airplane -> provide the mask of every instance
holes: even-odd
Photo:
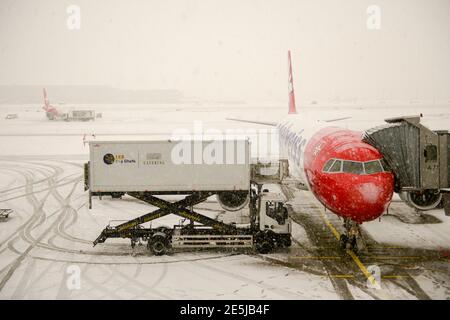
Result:
[[[344,220],[345,233],[340,236],[340,244],[342,248],[358,250],[357,240],[362,240],[359,226],[363,223],[380,217],[388,208],[392,199],[394,190],[394,176],[387,166],[381,153],[374,147],[362,141],[363,133],[332,125],[330,123],[350,118],[346,117],[320,120],[305,110],[297,110],[294,91],[292,70],[291,54],[288,50],[288,88],[289,104],[288,115],[280,122],[267,122],[228,118],[230,120],[276,127],[279,131],[281,157],[288,159],[290,175],[303,186],[312,192],[316,199],[320,202],[329,210]]]
[[[55,107],[51,105],[50,105],[46,89],[44,88],[43,87],[44,104],[43,109],[45,110],[47,118],[50,120],[66,120],[67,118],[67,113],[64,113],[60,111]]]
[[[50,120],[57,120],[72,121],[76,120],[81,121],[87,121],[95,119],[95,110],[79,110],[63,111],[50,104],[47,94],[46,88],[43,88],[44,104],[43,109],[45,110],[47,118]]]

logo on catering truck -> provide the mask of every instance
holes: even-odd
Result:
[[[146,165],[164,165],[166,161],[162,160],[162,154],[160,153],[147,153],[146,156],[146,160],[143,161],[143,164]]]
[[[114,163],[115,159],[114,155],[110,153],[104,155],[103,160],[105,164],[110,165]]]
[[[103,160],[105,164],[110,165],[114,163],[121,164],[136,163],[136,160],[125,157],[126,156],[122,154],[118,154],[114,155],[110,153],[108,153],[104,155]]]

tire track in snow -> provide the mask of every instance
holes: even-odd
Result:
[[[207,270],[212,271],[226,277],[244,282],[244,284],[250,285],[251,284],[262,289],[263,291],[267,290],[285,299],[297,299],[300,297],[298,294],[267,284],[266,285],[262,279],[258,281],[254,279],[232,272],[223,268],[206,264],[203,260],[198,260],[193,263],[193,265],[198,266]]]
[[[0,280],[0,292],[22,262],[28,255],[31,250],[40,243],[51,230],[58,221],[61,215],[36,239],[31,236],[31,230],[36,227],[35,222],[43,216],[44,218],[39,221],[38,225],[42,224],[45,220],[45,213],[43,207],[48,197],[52,192],[53,187],[50,187],[49,191],[41,201],[37,199],[33,190],[33,182],[28,174],[24,174],[27,184],[25,188],[27,193],[27,199],[33,208],[33,213],[29,220],[20,229],[20,237],[25,239],[28,235],[32,240],[28,247],[24,251],[20,253],[18,258],[6,267],[7,271],[5,276]],[[12,240],[8,241],[8,247],[13,251],[17,252],[13,246],[14,241],[19,237],[15,236]],[[61,172],[59,170],[54,172],[59,172],[56,176]],[[52,179],[47,180],[52,182]],[[72,196],[70,193],[68,197]],[[4,269],[0,273],[3,273]]]
[[[70,199],[79,181],[75,182],[67,197],[62,197],[58,190],[54,186],[50,186],[53,197],[58,201],[63,211],[57,219],[58,223],[54,225],[53,230],[57,235],[59,230],[64,224],[64,219],[66,215],[68,210],[73,213],[72,224],[76,219],[76,215],[79,208],[76,209],[70,206]],[[110,269],[113,273],[124,279],[121,289],[126,289],[129,284],[130,283],[141,288],[143,293],[144,292],[148,293],[150,291],[157,294],[157,297],[170,298],[156,291],[153,287],[159,280],[151,287],[145,285],[131,277],[122,272],[118,270],[117,266],[113,266],[105,265],[105,267]],[[28,230],[27,234],[28,238],[34,240],[31,235],[31,230]],[[96,282],[89,278],[86,279],[92,284]],[[137,269],[141,269],[143,267],[137,263]],[[48,179],[49,183],[52,184],[53,179]],[[70,241],[74,239],[71,237],[67,237]],[[59,175],[63,171],[59,170]],[[92,242],[88,240],[89,244]],[[165,269],[168,267],[164,267],[164,271]],[[137,275],[139,273],[134,273]]]

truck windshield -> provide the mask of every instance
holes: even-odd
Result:
[[[284,225],[288,216],[288,213],[286,208],[284,207],[282,202],[268,201],[266,203],[266,215],[271,218],[275,220],[276,220],[279,225]]]

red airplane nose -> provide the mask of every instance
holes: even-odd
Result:
[[[393,175],[387,172],[377,174],[357,177],[349,187],[348,190],[348,205],[344,213],[342,214],[359,223],[375,219],[385,212],[392,198],[393,192]]]
[[[345,218],[349,218],[357,223],[361,223],[375,219],[385,212],[392,198],[394,186],[394,177],[392,173],[386,171],[382,164],[378,160],[382,159],[381,153],[374,147],[362,141],[360,132],[336,128],[327,127],[318,131],[310,140],[305,147],[303,163],[306,177],[311,190],[319,201],[336,214]]]
[[[322,174],[320,179],[316,179],[312,189],[316,197],[329,209],[336,214],[342,217],[351,219],[359,223],[361,223],[375,219],[384,213],[392,198],[394,186],[394,178],[392,172],[380,172],[380,173],[364,175],[342,173],[336,174]]]

